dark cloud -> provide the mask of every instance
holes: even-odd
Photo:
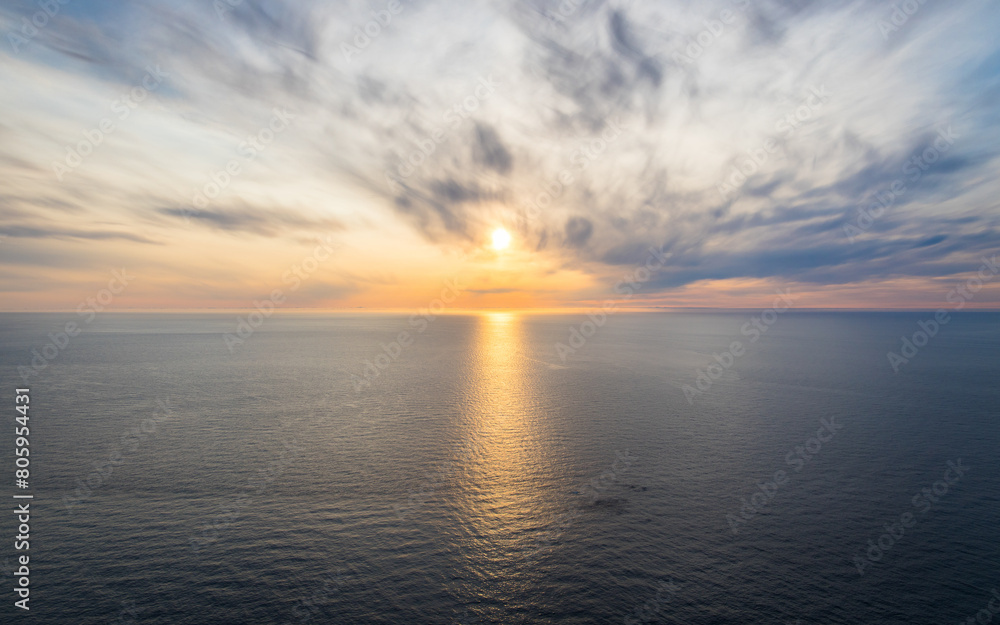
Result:
[[[458,204],[475,200],[480,196],[475,189],[464,186],[454,179],[430,182],[430,186],[436,198],[442,202]]]
[[[510,172],[512,167],[512,157],[501,141],[496,131],[492,128],[484,124],[476,124],[476,131],[477,138],[476,151],[477,160],[480,164],[501,174],[506,174]]]
[[[624,56],[629,57],[636,63],[637,75],[648,80],[655,87],[659,87],[662,80],[662,70],[657,61],[646,54],[634,40],[626,15],[622,11],[612,10],[609,16],[609,25],[615,50]]]
[[[147,244],[159,244],[159,242],[144,236],[128,232],[107,230],[79,230],[67,228],[8,225],[0,227],[0,234],[13,238],[66,239],[93,240],[97,241],[106,240],[122,240]]]
[[[565,223],[565,240],[567,244],[572,247],[582,247],[589,241],[593,232],[593,224],[589,219],[581,217],[572,217]]]
[[[944,241],[948,238],[946,235],[938,235],[936,236],[930,237],[916,244],[915,247],[927,247],[935,245]]]
[[[317,232],[329,232],[343,230],[343,224],[335,219],[310,219],[288,211],[270,211],[247,207],[222,209],[162,208],[157,211],[162,215],[183,220],[187,223],[199,224],[214,229],[232,232],[242,232],[265,236],[276,236],[292,231],[307,230]]]

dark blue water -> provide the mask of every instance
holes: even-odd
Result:
[[[37,623],[568,623],[959,623],[989,608],[992,588],[1000,588],[1000,314],[960,313],[895,373],[886,357],[927,313],[784,313],[754,342],[742,329],[758,312],[615,315],[571,354],[558,348],[587,317],[503,314],[438,317],[421,332],[405,316],[275,315],[230,352],[222,334],[235,332],[235,315],[102,315],[27,378],[31,391],[31,618]],[[0,397],[12,424],[19,365],[26,367],[70,315],[0,315]],[[13,565],[14,515],[7,513],[1,558]],[[0,440],[13,495],[13,427]],[[8,573],[4,601],[15,601]],[[740,340],[739,356],[722,353]]]

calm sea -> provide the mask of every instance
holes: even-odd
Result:
[[[0,397],[9,422],[1,441],[7,500],[13,503],[14,389],[24,385],[17,366],[41,368],[30,372],[31,550],[14,551],[15,514],[4,513],[4,623],[14,623],[13,558],[30,553],[31,622],[58,624],[458,623],[911,624],[986,622],[1000,577],[1000,314],[958,313],[894,371],[887,358],[932,315],[925,313],[784,313],[755,338],[750,312],[616,314],[598,328],[583,315],[445,315],[422,324],[405,316],[276,314],[236,343],[236,315],[102,314],[63,347],[45,347],[76,314],[0,314]]]

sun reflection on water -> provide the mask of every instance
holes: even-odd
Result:
[[[538,478],[545,465],[544,453],[539,444],[539,419],[536,362],[529,358],[523,316],[510,312],[490,312],[478,316],[473,345],[469,359],[470,368],[466,393],[464,439],[468,453],[464,463],[465,473],[461,478],[458,511],[470,537],[463,543],[482,575],[490,577],[518,564],[518,554],[522,551],[527,529],[537,522],[538,510],[544,493],[540,492]]]

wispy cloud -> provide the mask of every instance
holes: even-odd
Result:
[[[696,283],[742,279],[797,281],[817,286],[942,279],[968,270],[976,257],[1000,248],[997,166],[1000,149],[1000,46],[995,37],[1000,7],[984,0],[926,4],[890,37],[883,37],[888,5],[869,1],[723,0],[708,3],[523,0],[516,3],[401,1],[401,10],[362,38],[375,4],[246,0],[220,14],[210,2],[147,0],[137,3],[70,3],[32,38],[1,50],[0,81],[19,87],[0,94],[0,180],[0,231],[12,239],[44,239],[54,262],[72,267],[75,254],[106,258],[108,240],[125,256],[152,242],[200,251],[213,242],[232,252],[212,258],[213,272],[237,274],[247,269],[237,260],[267,237],[269,255],[285,244],[289,258],[312,236],[334,233],[361,250],[329,271],[369,275],[429,271],[431,259],[473,253],[497,223],[511,229],[550,271],[573,271],[603,286],[655,244],[672,254],[670,263],[643,290],[654,298]],[[116,129],[61,183],[52,167],[107,118]],[[843,232],[873,200],[901,179],[907,188],[861,236],[849,241]],[[242,145],[265,127],[275,106],[295,111],[295,124],[251,158]],[[235,158],[243,171],[209,207],[192,207],[190,197]],[[14,34],[36,5],[25,2],[0,6],[0,31]],[[948,128],[956,137],[949,150],[914,173],[913,162]],[[331,274],[324,298],[359,298],[374,284],[361,280],[346,287]],[[153,66],[169,75],[140,102],[122,104]],[[743,182],[725,194],[718,190],[736,168],[756,157]],[[830,96],[805,116],[802,103],[820,87]],[[611,142],[601,134],[614,121],[622,130]],[[483,290],[499,296],[515,288],[505,285]],[[177,261],[175,272],[191,271],[190,261]]]

